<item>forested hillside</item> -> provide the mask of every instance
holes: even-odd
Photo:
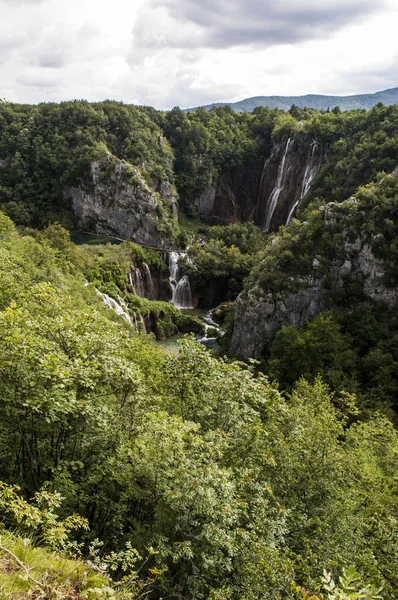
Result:
[[[117,234],[156,245],[165,233],[169,238],[175,227],[175,191],[173,187],[172,152],[157,125],[140,109],[114,102],[91,104],[81,101],[34,106],[12,105],[6,102],[0,103],[0,205],[19,224],[41,227],[56,219],[68,226]]]
[[[0,468],[0,599],[76,599],[303,600],[398,599],[398,497],[397,493],[398,291],[398,108],[379,105],[369,111],[325,112],[294,108],[289,113],[263,108],[239,115],[227,107],[187,114],[177,108],[167,113],[110,102],[94,104],[80,101],[32,106],[0,103]],[[68,230],[101,234],[73,244]],[[178,351],[165,351],[158,343],[177,334]],[[209,353],[204,343],[211,339],[217,350]]]
[[[1,264],[0,363],[1,409],[0,428],[1,480],[21,487],[21,492],[3,486],[0,507],[4,525],[48,544],[48,517],[37,515],[14,498],[19,492],[29,499],[41,489],[48,495],[36,497],[43,511],[55,490],[63,499],[61,506],[50,510],[62,520],[74,512],[87,521],[70,521],[70,526],[85,526],[72,536],[84,557],[95,539],[99,538],[101,562],[116,582],[128,571],[122,598],[139,598],[143,591],[151,597],[222,598],[307,598],[304,588],[319,598],[324,568],[336,576],[353,565],[360,573],[362,587],[368,581],[385,588],[386,597],[394,597],[397,589],[395,522],[396,501],[395,476],[396,431],[381,414],[364,419],[356,408],[354,397],[342,392],[332,396],[322,381],[300,382],[286,398],[262,376],[241,364],[212,358],[203,347],[187,339],[177,355],[166,355],[144,334],[138,334],[120,318],[105,309],[92,285],[85,286],[79,249],[70,244],[57,247],[55,235],[20,236],[6,217],[1,217]],[[0,548],[3,592],[22,598],[22,589],[41,592],[59,584],[55,558],[49,559],[47,578],[37,565],[23,585],[17,579],[22,567],[6,550],[16,553],[29,569],[29,551],[6,535]],[[65,536],[61,527],[53,529],[50,546],[62,552]],[[102,597],[97,584],[87,597]],[[64,583],[73,589],[73,578]],[[367,598],[375,597],[369,588]]]
[[[278,108],[287,111],[291,109],[292,105],[302,108],[312,108],[318,110],[330,110],[338,106],[343,111],[358,109],[370,109],[380,102],[386,105],[396,104],[398,99],[398,88],[393,88],[370,94],[361,94],[346,96],[337,96],[317,94],[308,94],[300,96],[258,96],[244,99],[237,102],[209,104],[201,107],[209,110],[216,106],[224,106],[229,105],[235,112],[250,112],[261,105],[270,108]]]
[[[187,114],[177,108],[165,114],[146,107],[133,107],[114,102],[91,103],[76,101],[54,104],[28,106],[0,103],[0,206],[17,224],[41,227],[56,219],[67,226],[110,234],[155,246],[167,246],[179,239],[176,217],[178,191],[180,208],[189,215],[197,215],[211,224],[226,224],[252,221],[263,230],[274,229],[292,219],[311,198],[318,197],[323,201],[346,200],[359,186],[373,181],[379,171],[391,172],[397,165],[398,106],[385,107],[380,104],[371,110],[321,112],[294,107],[288,112],[260,107],[251,113],[237,114],[227,107]]]

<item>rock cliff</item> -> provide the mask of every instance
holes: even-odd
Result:
[[[230,350],[231,354],[241,359],[258,358],[265,353],[278,330],[283,326],[288,326],[294,324],[303,325],[308,318],[315,316],[327,308],[328,299],[323,280],[309,278],[306,288],[295,294],[262,294],[259,289],[253,288],[246,297],[240,296],[236,303],[233,335]]]
[[[163,247],[169,245],[169,240],[173,230],[177,223],[177,197],[169,181],[162,181],[158,190],[152,189],[146,182],[138,169],[127,163],[109,154],[91,164],[91,183],[84,187],[69,187],[64,190],[64,196],[72,202],[73,209],[78,219],[78,225],[81,229],[101,234],[111,235],[132,240],[140,244],[157,247]]]
[[[380,304],[392,308],[398,304],[398,287],[396,282],[387,280],[387,272],[397,272],[390,258],[380,257],[375,250],[384,235],[374,227],[373,215],[369,215],[355,197],[340,204],[331,203],[320,209],[318,221],[322,221],[324,246],[322,251],[317,246],[321,235],[318,227],[312,229],[313,238],[312,253],[307,274],[294,277],[288,270],[285,274],[287,283],[283,290],[276,292],[254,282],[248,291],[240,296],[237,301],[232,339],[230,347],[230,353],[241,359],[258,358],[266,353],[277,331],[283,326],[297,325],[302,327],[307,319],[314,317],[325,310],[343,311],[352,310],[357,302],[362,301]],[[289,251],[300,251],[300,242],[295,249],[293,243]],[[367,217],[370,228],[362,226]],[[276,237],[273,244],[277,248],[280,240]],[[307,232],[311,230],[309,224],[300,224],[301,228],[308,226]],[[294,286],[289,287],[289,280],[294,281]]]
[[[299,209],[301,200],[307,193],[323,162],[325,151],[315,140],[300,143],[293,138],[288,138],[274,144],[271,154],[264,161],[231,167],[225,167],[216,178],[210,175],[209,184],[197,199],[195,204],[201,218],[211,224],[228,224],[238,222],[252,221],[265,231],[275,230],[281,225],[288,224]]]

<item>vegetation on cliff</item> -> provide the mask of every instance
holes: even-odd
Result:
[[[397,165],[398,108],[378,106],[369,111],[319,113],[294,107],[288,114],[259,107],[251,114],[236,114],[226,107],[186,114],[176,108],[168,114],[114,103],[74,102],[33,107],[0,104],[0,204],[21,228],[0,212],[0,551],[0,598],[101,598],[134,599],[189,598],[195,600],[369,600],[398,598],[397,454],[398,324],[396,315],[398,186],[396,174],[384,176]],[[293,135],[298,152],[315,138],[327,154],[298,219],[267,237],[250,223],[189,230],[189,218],[176,242],[191,241],[186,258],[179,261],[180,272],[188,275],[202,306],[227,301],[216,314],[232,326],[233,302],[241,291],[241,301],[269,302],[273,307],[318,281],[327,298],[318,314],[300,324],[281,327],[259,363],[217,359],[189,337],[182,340],[177,354],[165,354],[143,330],[142,321],[160,338],[176,332],[199,331],[202,324],[163,301],[169,298],[167,258],[159,251],[134,245],[75,246],[57,220],[71,227],[74,217],[61,192],[65,186],[89,186],[90,162],[107,152],[136,166],[155,191],[164,181],[176,183],[186,211],[194,213],[195,198],[227,166],[263,164],[275,144],[284,142]],[[121,303],[134,322],[106,309],[98,291]],[[157,294],[138,288],[149,272]]]
[[[1,507],[4,531],[0,549],[0,579],[3,595],[25,576],[25,594],[45,595],[40,585],[75,591],[75,596],[137,598],[184,597],[202,599],[275,599],[319,597],[336,598],[330,576],[323,576],[323,569],[343,579],[339,589],[360,577],[364,598],[377,598],[376,589],[384,585],[385,598],[395,598],[398,587],[396,528],[397,497],[394,458],[398,445],[397,433],[386,417],[359,414],[353,397],[344,393],[333,396],[320,380],[299,382],[288,397],[281,394],[267,379],[243,364],[213,358],[202,346],[185,339],[177,355],[168,355],[104,308],[92,286],[85,286],[85,276],[61,232],[53,229],[50,236],[20,236],[8,218],[1,215],[0,363],[0,453]],[[62,523],[72,514],[79,515],[87,526],[69,533],[69,546],[52,555],[39,548],[53,543],[38,522],[36,537],[7,514],[12,501],[28,510],[12,493],[29,500],[38,493],[48,503],[55,492],[64,499],[55,512]],[[113,581],[139,580],[141,587],[115,587],[87,568],[81,578],[82,563],[68,564],[59,552],[80,553],[80,560],[92,560],[94,550],[100,565],[114,558]],[[17,483],[22,491],[6,491]],[[360,576],[347,568],[353,564]],[[62,572],[55,566],[64,560]]]
[[[0,104],[0,207],[19,224],[41,227],[45,226],[51,221],[58,221],[70,227],[74,224],[75,218],[70,205],[65,199],[65,189],[71,187],[91,189],[90,163],[107,155],[124,160],[136,167],[155,191],[160,189],[162,181],[173,182],[172,162],[173,158],[171,149],[158,126],[139,108],[115,102],[90,103],[83,101],[72,101],[59,104],[41,104],[36,106],[16,105],[5,102]]]
[[[244,294],[283,299],[306,289],[313,281],[318,281],[326,293],[328,312],[308,321],[302,329],[295,324],[281,329],[266,352],[268,364],[265,368],[285,388],[290,388],[302,375],[311,381],[320,373],[334,390],[355,391],[365,406],[397,410],[398,376],[398,357],[396,343],[398,322],[396,316],[397,290],[397,244],[398,224],[397,213],[398,181],[395,173],[389,176],[381,176],[380,181],[360,188],[353,198],[341,203],[331,203],[307,213],[307,221],[302,223],[296,220],[288,227],[268,238],[268,245],[262,260],[252,271],[246,281]]]

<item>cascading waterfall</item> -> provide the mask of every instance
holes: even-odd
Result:
[[[136,312],[132,312],[132,318],[136,331],[139,332],[141,331],[146,333],[146,328],[144,319],[143,319],[142,315],[137,315],[137,313]]]
[[[279,166],[277,178],[276,182],[269,199],[268,204],[268,210],[267,210],[265,223],[263,231],[267,233],[269,231],[273,215],[278,202],[279,197],[282,190],[284,186],[284,181],[288,170],[286,162],[286,158],[290,148],[293,142],[293,138],[289,138],[286,144],[285,149],[282,160]]]
[[[128,275],[129,284],[134,288],[136,295],[151,300],[155,300],[156,293],[152,277],[149,266],[145,263],[143,263],[141,268],[135,267],[132,264],[132,269]]]
[[[200,343],[204,344],[214,342],[218,338],[213,335],[209,335],[209,330],[216,330],[217,334],[222,336],[224,333],[219,325],[213,318],[212,313],[212,309],[203,317],[203,321],[205,330],[205,335],[197,340]]]
[[[97,294],[102,298],[105,305],[110,309],[115,311],[119,315],[123,317],[130,325],[134,326],[135,324],[134,320],[130,316],[127,304],[126,304],[122,298],[118,297],[118,301],[106,294],[101,292],[96,289]]]
[[[169,279],[172,292],[172,297],[171,302],[176,308],[183,309],[188,309],[193,308],[192,303],[192,295],[188,276],[184,275],[181,279],[179,275],[178,261],[181,256],[185,257],[185,254],[180,254],[176,252],[171,252],[169,258],[169,269],[170,275]]]
[[[105,305],[110,309],[114,311],[119,315],[123,317],[137,332],[146,332],[146,328],[144,320],[142,315],[138,315],[133,311],[130,313],[128,306],[122,298],[118,295],[118,301],[106,294],[101,292],[97,289],[96,290],[97,294],[101,297]]]
[[[145,297],[145,287],[141,273],[139,268],[138,267],[134,267],[132,271],[129,272],[129,282],[134,288],[136,295],[137,295],[141,297]]]
[[[151,273],[149,266],[145,263],[143,263],[143,267],[145,275],[146,291],[146,297],[150,300],[154,300],[156,295]]]
[[[314,140],[311,145],[312,150],[311,151],[310,158],[307,165],[304,173],[301,191],[299,199],[295,202],[292,208],[289,213],[286,221],[285,226],[289,225],[293,217],[295,212],[301,201],[307,193],[313,180],[318,172],[320,167],[320,160],[315,160],[316,152],[318,145],[316,141]]]

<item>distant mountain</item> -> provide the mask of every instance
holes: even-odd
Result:
[[[381,103],[387,106],[398,103],[398,87],[370,94],[364,94],[348,96],[331,96],[310,94],[302,96],[260,96],[249,98],[233,103],[216,103],[203,106],[206,110],[210,110],[214,106],[223,106],[230,105],[235,112],[250,112],[259,106],[266,106],[270,108],[277,108],[288,111],[293,104],[301,108],[312,108],[320,110],[324,110],[331,109],[337,106],[343,111],[355,109],[369,109],[379,103]],[[194,111],[198,107],[186,109],[186,111]]]

